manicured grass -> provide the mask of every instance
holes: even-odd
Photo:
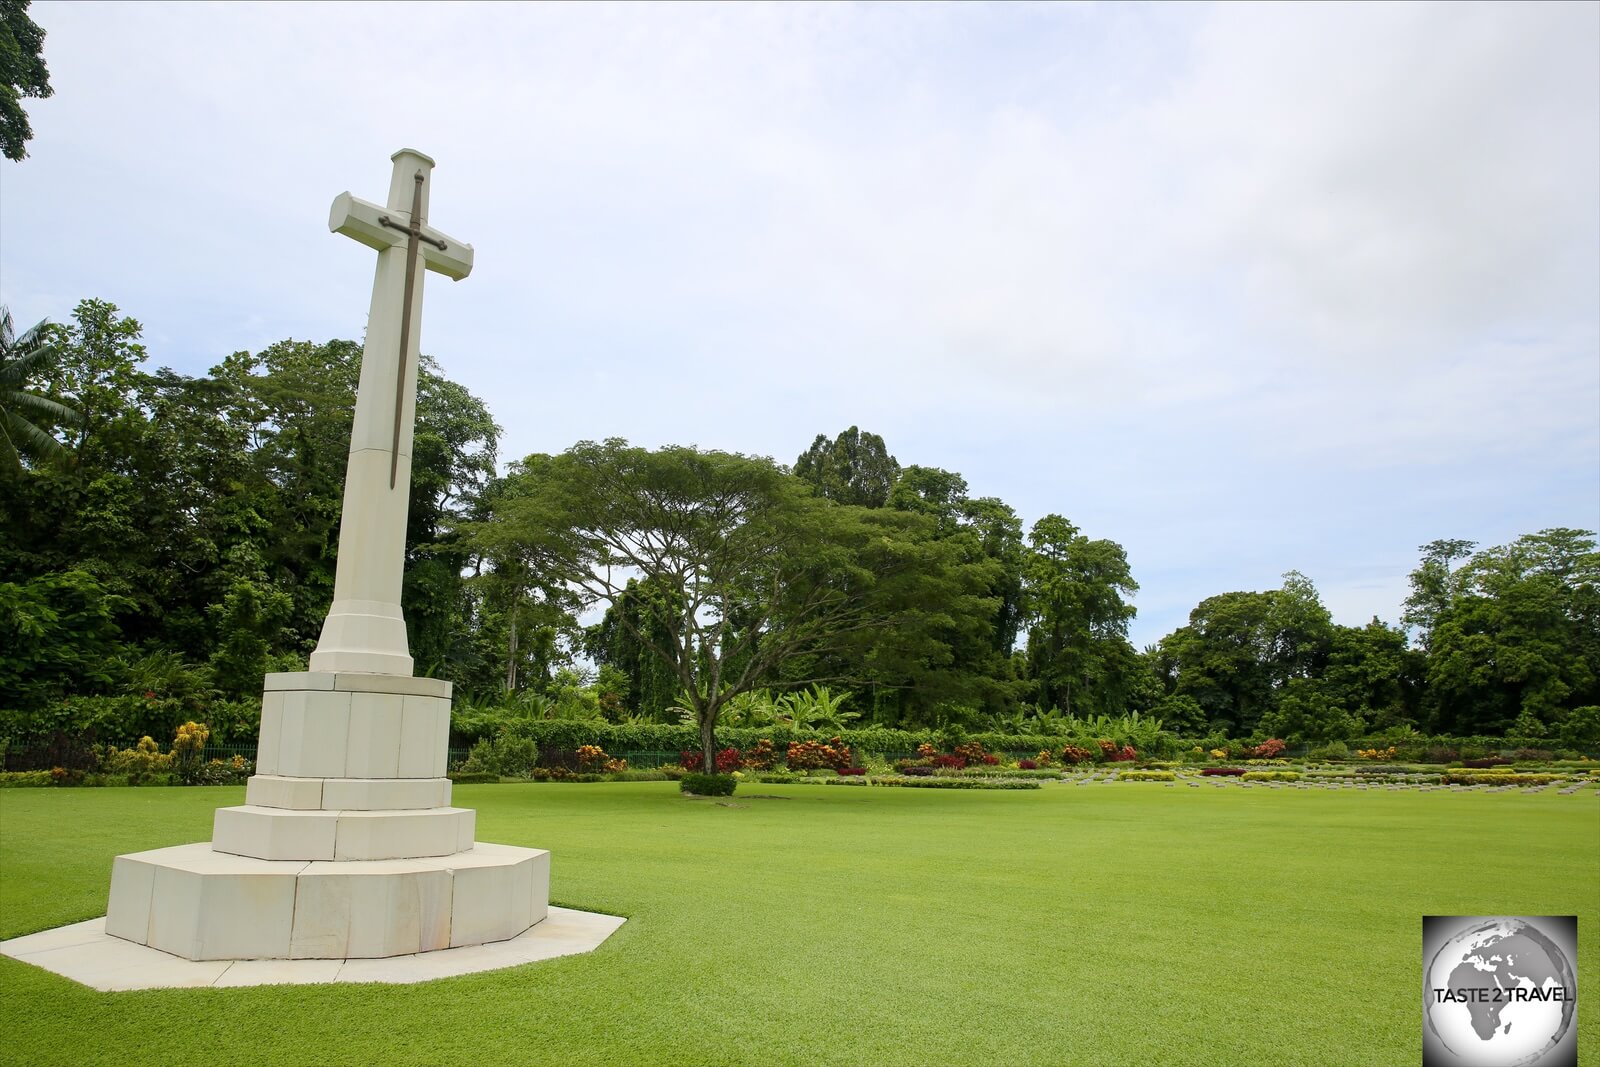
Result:
[[[1600,980],[1600,802],[1593,796],[1163,788],[1160,784],[1054,785],[1026,793],[746,785],[730,802],[682,799],[673,783],[631,784],[458,786],[456,803],[479,808],[479,839],[552,849],[554,903],[626,915],[631,920],[594,954],[414,986],[314,986],[100,994],[9,959],[0,959],[0,1060],[22,1063],[303,1064],[974,1064],[1399,1064],[1420,1062],[1420,917],[1424,914],[1578,914],[1583,989]],[[113,854],[209,838],[212,808],[242,800],[240,788],[0,790],[0,938],[103,914]],[[1600,1020],[1582,1011],[1582,1063],[1600,1063]]]

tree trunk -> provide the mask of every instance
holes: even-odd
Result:
[[[703,764],[704,772],[708,774],[716,774],[714,732],[715,710],[700,712],[700,729],[703,754]]]
[[[505,686],[507,693],[514,693],[516,685],[516,660],[518,645],[517,622],[515,604],[513,604],[511,615],[508,644],[508,650]]]

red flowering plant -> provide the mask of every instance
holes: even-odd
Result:
[[[928,762],[932,767],[946,769],[961,769],[967,766],[967,759],[961,755],[951,754],[940,754],[933,757]]]
[[[1038,762],[1032,759],[1024,758],[1018,761],[1018,768],[1025,770],[1033,770],[1038,768]]]
[[[814,741],[790,742],[786,754],[786,762],[790,770],[804,770],[849,767],[854,763],[850,748],[844,745],[837,735],[827,743]]]
[[[752,770],[765,771],[773,770],[778,758],[770,739],[762,739],[753,747],[744,751],[742,755],[742,764],[744,768]]]
[[[1065,745],[1062,751],[1062,762],[1068,764],[1080,764],[1090,762],[1094,759],[1094,753],[1087,749],[1074,745]]]
[[[982,744],[974,740],[955,746],[954,754],[961,757],[969,764],[998,764],[998,757],[988,753]]]
[[[1261,744],[1250,749],[1249,754],[1251,758],[1264,759],[1274,758],[1281,754],[1287,747],[1285,742],[1276,738],[1271,738]]]
[[[715,765],[717,773],[726,774],[741,768],[742,764],[741,754],[737,748],[730,747],[717,752],[715,756]]]

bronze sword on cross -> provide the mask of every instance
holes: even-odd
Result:
[[[395,487],[397,472],[408,359],[415,275],[421,241],[425,241],[443,251],[448,251],[449,245],[445,240],[425,234],[423,230],[422,205],[423,173],[420,169],[415,172],[412,203],[409,221],[404,227],[385,214],[378,219],[379,225],[407,233],[407,252],[396,385],[390,479],[390,490]]]

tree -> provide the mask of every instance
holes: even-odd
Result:
[[[20,471],[23,458],[35,461],[58,459],[65,455],[65,450],[50,430],[52,424],[72,425],[77,419],[77,411],[59,401],[29,390],[28,383],[51,370],[59,352],[51,337],[51,325],[43,320],[19,337],[15,336],[11,312],[6,308],[0,308],[0,467]]]
[[[876,508],[885,506],[900,471],[898,461],[889,454],[881,437],[852,426],[830,442],[825,435],[818,434],[809,449],[796,460],[794,474],[811,485],[821,495],[839,503]]]
[[[523,465],[519,491],[505,495],[492,519],[476,528],[474,542],[489,555],[513,550],[526,556],[545,581],[565,584],[587,604],[624,604],[630,579],[653,584],[659,595],[680,606],[671,626],[649,626],[653,614],[615,610],[612,620],[674,672],[700,730],[705,769],[714,771],[715,729],[722,710],[732,698],[778,676],[785,665],[799,658],[825,656],[843,635],[890,622],[874,612],[870,592],[892,566],[872,553],[895,549],[886,524],[866,520],[873,511],[831,504],[767,460],[677,446],[648,451],[614,438],[601,444],[582,442],[557,457],[530,457]]]
[[[1475,542],[1458,539],[1438,539],[1418,548],[1423,554],[1422,561],[1409,577],[1411,592],[1405,601],[1402,616],[1403,625],[1417,628],[1419,644],[1426,650],[1430,646],[1433,629],[1460,592],[1458,576],[1453,573],[1452,564],[1457,560],[1469,557],[1475,547]]]
[[[585,645],[596,664],[616,668],[627,680],[627,688],[635,713],[651,719],[665,721],[682,684],[674,667],[652,651],[652,646],[671,647],[676,641],[676,631],[683,614],[682,591],[674,583],[648,578],[641,582],[630,579],[601,621],[587,631]]]
[[[19,161],[26,157],[26,143],[33,135],[26,113],[19,102],[23,98],[47,98],[52,95],[47,66],[41,56],[45,32],[28,17],[29,0],[0,0],[0,151],[10,160]]]
[[[1427,709],[1432,726],[1443,732],[1549,736],[1557,732],[1571,709],[1600,702],[1600,557],[1591,531],[1556,528],[1521,537],[1513,543],[1476,552],[1451,575],[1446,594],[1433,609],[1427,639]],[[1437,565],[1427,555],[1412,577],[1414,589]]]
[[[1191,614],[1189,623],[1164,639],[1157,659],[1175,671],[1174,692],[1193,697],[1205,709],[1210,729],[1242,736],[1253,734],[1292,681],[1319,678],[1326,665],[1333,632],[1332,621],[1309,578],[1290,570],[1281,589],[1262,592],[1230,592],[1205,599]]]
[[[1082,717],[1126,712],[1128,695],[1144,665],[1127,639],[1128,626],[1136,611],[1124,598],[1138,591],[1122,546],[1108,540],[1091,540],[1060,515],[1047,515],[1032,527],[1025,572],[1031,623],[1028,633],[1028,665],[1038,689],[1038,703]]]

